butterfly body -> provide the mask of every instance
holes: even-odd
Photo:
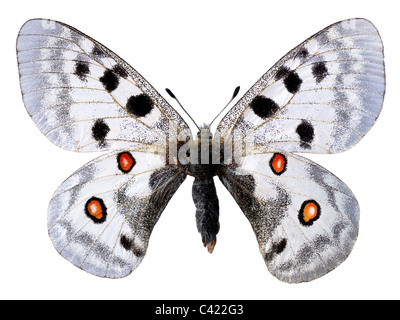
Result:
[[[194,204],[196,208],[196,222],[197,228],[202,237],[202,242],[209,252],[212,253],[216,243],[216,236],[219,230],[219,203],[214,182],[214,178],[217,174],[223,164],[220,161],[220,150],[213,148],[213,136],[208,126],[203,126],[198,133],[194,141],[188,141],[187,146],[181,146],[181,152],[178,151],[178,163],[185,171],[189,175],[194,177],[192,189],[192,196]]]
[[[196,210],[196,222],[197,228],[202,237],[203,244],[207,247],[208,251],[212,253],[216,243],[216,236],[219,231],[219,203],[213,178],[209,177],[202,179],[195,178],[192,188],[192,195]]]
[[[17,53],[22,94],[26,109],[39,129],[55,144],[65,149],[81,152],[97,151],[108,152],[86,164],[64,181],[54,193],[48,208],[48,228],[50,237],[57,251],[74,265],[94,275],[111,278],[126,277],[140,264],[146,252],[152,230],[170,200],[188,175],[193,177],[192,195],[196,213],[196,223],[204,244],[210,253],[214,249],[219,228],[219,203],[214,182],[216,175],[227,189],[247,218],[255,234],[263,259],[271,273],[279,279],[291,283],[310,281],[326,274],[334,269],[348,257],[358,236],[359,220],[359,206],[354,194],[340,179],[319,165],[295,153],[334,153],[344,151],[356,144],[371,128],[380,114],[385,92],[385,73],[383,45],[377,29],[366,19],[350,19],[333,24],[315,34],[286,54],[249,89],[222,118],[213,135],[209,126],[204,126],[194,138],[185,120],[139,73],[108,48],[74,28],[60,22],[42,19],[26,21],[21,29],[17,41]]]

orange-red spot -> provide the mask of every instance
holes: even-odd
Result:
[[[118,155],[118,165],[121,171],[125,172],[123,173],[128,173],[133,167],[136,163],[135,160],[129,152],[123,152]]]
[[[286,169],[286,165],[287,163],[286,158],[284,155],[277,153],[275,153],[270,162],[270,166],[274,173],[278,175],[282,174]]]
[[[98,220],[102,219],[103,217],[103,209],[99,200],[95,199],[93,200],[91,200],[87,205],[87,212],[92,216]]]
[[[102,223],[106,221],[107,215],[107,209],[105,205],[103,200],[100,198],[95,197],[91,197],[86,203],[85,205],[85,209],[84,210],[87,216],[88,217],[95,223]]]
[[[299,213],[298,217],[299,221],[302,225],[307,227],[312,226],[315,221],[318,220],[321,214],[321,208],[319,204],[314,200],[306,200],[308,201],[304,201],[299,211]]]
[[[309,202],[305,204],[303,211],[303,218],[305,222],[309,222],[309,221],[314,219],[317,217],[319,209],[316,204],[317,203],[311,202]]]

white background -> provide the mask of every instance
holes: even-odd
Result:
[[[400,108],[398,96],[400,85],[399,19],[395,1],[196,1],[45,1],[15,1],[2,8],[1,26],[0,127],[1,150],[0,269],[0,299],[294,299],[370,299],[399,298],[400,239],[399,178],[399,130]],[[387,92],[382,112],[375,126],[357,146],[342,154],[309,156],[341,178],[357,196],[361,210],[360,233],[353,251],[345,262],[326,276],[309,283],[292,285],[281,282],[268,273],[250,225],[232,198],[217,180],[221,211],[220,216],[221,227],[215,252],[211,256],[203,247],[195,225],[195,209],[191,199],[191,177],[186,181],[173,198],[153,231],[147,254],[141,265],[127,278],[116,280],[97,278],[78,269],[61,257],[54,249],[47,233],[47,206],[52,194],[61,182],[77,169],[100,154],[83,154],[65,151],[53,145],[41,134],[25,111],[19,88],[15,43],[20,26],[30,18],[51,18],[71,25],[101,42],[122,57],[144,76],[175,107],[176,103],[165,94],[164,88],[170,87],[198,123],[209,122],[226,103],[237,85],[242,87],[241,95],[284,54],[317,31],[337,21],[361,16],[372,21],[380,32],[385,46],[387,78]]]

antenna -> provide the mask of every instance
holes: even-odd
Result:
[[[199,127],[194,120],[190,115],[185,109],[174,94],[172,92],[170,89],[167,88],[165,89],[168,94],[174,99],[175,99],[180,106],[192,121],[198,129],[200,131],[201,131]]]
[[[218,114],[212,121],[209,125],[209,129],[210,128],[212,123],[216,120],[227,107],[237,95],[238,94],[240,90],[240,86],[237,86],[235,89],[233,94],[231,98],[227,104]]]

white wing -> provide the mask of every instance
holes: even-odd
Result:
[[[358,204],[354,196],[347,186],[330,172],[313,162],[302,157],[288,153],[264,154],[260,153],[246,156],[236,160],[236,164],[231,166],[225,166],[218,176],[232,195],[250,222],[256,235],[262,255],[270,272],[279,279],[288,282],[300,282],[309,281],[322,276],[335,268],[348,257],[358,236],[359,214]]]
[[[56,191],[50,203],[48,213],[48,224],[49,234],[57,251],[65,258],[78,267],[92,274],[103,277],[118,278],[129,275],[140,263],[144,257],[152,230],[168,202],[186,177],[185,173],[176,166],[172,165],[167,166],[165,156],[154,153],[130,150],[119,152],[113,152],[93,160],[70,176]]]
[[[262,77],[224,117],[217,128],[217,132],[220,136],[231,139],[237,144],[246,144],[267,145],[273,150],[294,152],[331,153],[347,150],[361,139],[375,122],[381,110],[385,91],[385,73],[382,41],[376,28],[366,19],[352,19],[336,23],[322,30],[289,52],[266,73]]]
[[[83,151],[126,149],[139,144],[158,144],[165,147],[169,139],[176,141],[181,133],[189,135],[188,126],[180,116],[156,91],[141,75],[109,49],[74,28],[56,21],[37,19],[28,21],[22,26],[17,41],[17,51],[21,88],[26,109],[38,127],[53,143],[68,150]]]

